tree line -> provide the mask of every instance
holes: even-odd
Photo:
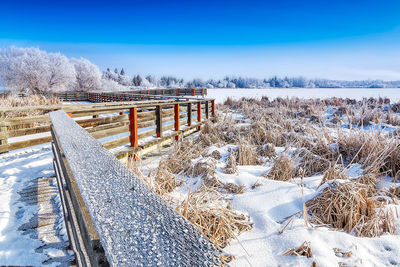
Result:
[[[163,76],[159,78],[152,75],[144,76],[137,74],[130,77],[123,69],[114,68],[113,72],[110,68],[102,72],[96,65],[84,58],[69,58],[59,53],[48,53],[38,48],[27,48],[12,47],[0,50],[0,88],[4,87],[5,91],[12,92],[31,92],[35,93],[44,92],[70,91],[121,90],[126,90],[137,87],[144,88],[154,88],[161,87],[170,88],[174,87],[205,88],[318,88],[400,88],[400,81],[367,80],[351,81],[320,79],[307,79],[303,77],[279,77],[275,76],[263,79],[231,76],[227,76],[222,79],[196,79],[186,80],[172,76]]]

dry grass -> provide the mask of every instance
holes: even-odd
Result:
[[[21,97],[8,95],[0,97],[0,107],[5,108],[17,107],[32,106],[50,106],[62,104],[58,98],[51,97],[49,98],[43,97],[45,96],[32,95],[25,97]],[[9,112],[1,114],[0,115],[3,118],[10,118],[21,117],[41,115],[45,114],[48,111],[38,110],[32,110],[28,112],[24,111],[14,112]]]
[[[247,216],[239,212],[232,210],[229,203],[226,204],[227,199],[221,194],[206,187],[202,187],[193,193],[189,195],[187,199],[177,205],[177,211],[191,222],[211,240],[215,244],[220,248],[226,247],[232,239],[233,239],[242,232],[250,230],[252,228],[252,224]]]
[[[294,156],[299,163],[295,168],[295,176],[300,176],[299,170],[302,169],[304,173],[303,173],[305,177],[311,176],[317,173],[322,173],[329,169],[330,165],[330,161],[326,159],[314,154],[305,148],[302,148],[295,151]]]
[[[237,153],[235,151],[231,150],[230,154],[226,162],[225,171],[225,173],[229,174],[233,174],[237,172],[237,162],[236,164]]]
[[[269,179],[283,181],[288,181],[292,179],[295,172],[295,165],[290,158],[287,157],[285,153],[275,160],[273,165],[271,169],[268,173],[264,174],[263,176]]]
[[[307,258],[311,258],[312,256],[311,243],[306,241],[304,241],[298,248],[294,248],[290,249],[283,253],[283,256],[287,255],[302,256],[306,256]]]
[[[250,141],[243,137],[240,137],[237,143],[238,149],[238,151],[237,156],[239,165],[256,165],[260,162],[254,146],[250,143]]]
[[[394,229],[393,224],[394,220],[393,215],[383,211],[381,204],[371,197],[367,186],[358,182],[351,181],[343,183],[334,182],[325,188],[321,194],[306,203],[309,212],[311,216],[311,222],[320,225],[327,225],[336,229],[340,229],[354,233],[358,236],[374,237],[379,236],[384,232],[393,233]]]

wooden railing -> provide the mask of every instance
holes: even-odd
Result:
[[[114,153],[118,154],[137,153],[150,144],[173,137],[177,138],[192,130],[198,130],[201,124],[206,120],[214,117],[215,107],[213,99],[173,97],[169,100],[159,95],[158,99],[139,101],[111,103],[100,103],[42,107],[24,107],[0,109],[0,114],[2,118],[0,122],[0,153],[31,146],[46,143],[51,141],[50,130],[50,119],[47,112],[62,109],[67,113],[81,126],[86,129],[93,137],[100,140],[105,148],[109,149],[125,145],[126,149]],[[42,114],[34,116],[17,117],[7,118],[11,113],[20,112],[37,112]]]
[[[137,177],[75,122],[62,111],[50,112],[52,123],[51,129],[53,140],[54,165],[65,221],[68,237],[78,266],[223,266],[220,257],[222,252],[218,249],[192,224],[170,206],[141,180]],[[130,117],[132,121],[139,119],[138,107],[130,107]],[[158,105],[155,113],[161,114],[165,111],[160,109],[166,107],[172,103],[165,103],[165,105]],[[174,104],[174,112],[179,111],[179,104]]]

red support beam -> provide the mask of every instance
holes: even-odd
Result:
[[[130,126],[130,141],[131,147],[138,147],[138,129],[137,124],[137,108],[130,108],[129,114]]]
[[[180,96],[180,89],[178,87],[176,90],[176,95],[179,96]]]
[[[204,97],[204,88],[201,88],[201,92],[203,99]]]
[[[195,89],[191,89],[191,95],[194,96],[195,96]]]
[[[165,89],[162,89],[162,94],[164,97],[165,93]]]
[[[78,93],[76,93],[76,100],[78,100]]]
[[[175,125],[174,123],[175,129],[175,131],[179,131],[180,126],[179,115],[180,115],[179,112],[180,111],[179,104],[175,104],[174,107],[174,117]],[[175,138],[175,140],[179,140],[179,135],[176,135]]]
[[[211,113],[214,118],[215,115],[215,100],[211,100]]]

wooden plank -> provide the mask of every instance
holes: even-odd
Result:
[[[90,133],[94,138],[98,139],[114,135],[126,132],[130,131],[129,130],[129,126],[127,125],[125,126],[123,126],[110,129],[102,130],[96,132],[92,132]]]
[[[48,132],[50,131],[50,125],[46,125],[42,126],[36,126],[38,127],[20,129],[12,130],[8,131],[9,137],[16,137],[39,133]]]
[[[119,139],[114,140],[102,143],[103,147],[107,148],[105,149],[110,149],[116,147],[121,146],[121,145],[129,143],[129,135],[128,137],[124,137]]]
[[[8,118],[4,120],[10,126],[15,126],[15,125],[31,123],[36,122],[45,122],[50,124],[50,119],[48,114],[44,115],[34,116],[24,117]]]
[[[52,140],[52,137],[50,136],[46,137],[39,138],[23,141],[11,143],[8,144],[8,148],[9,150],[13,150],[23,148],[41,144],[49,142]],[[0,153],[5,151],[1,151],[0,149]]]

